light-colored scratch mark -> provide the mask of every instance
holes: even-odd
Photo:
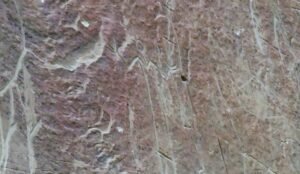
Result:
[[[105,135],[110,133],[113,125],[114,125],[115,121],[116,120],[113,120],[110,116],[110,121],[106,129],[105,130],[101,130],[102,134]]]
[[[177,68],[172,71],[176,70],[174,71],[180,71],[180,73],[183,69],[182,64],[182,55],[181,51],[182,51],[179,42],[180,44],[179,40],[178,35],[175,28],[174,24],[172,22],[172,28],[174,36],[175,44],[176,49],[177,47],[178,57],[177,55],[178,59],[177,57],[178,60],[175,67],[174,65],[173,67]]]
[[[171,75],[176,74],[176,73],[182,71],[176,66],[178,65],[173,65],[175,66],[168,66],[167,77],[171,77]]]
[[[10,101],[10,109],[9,124],[11,125],[15,124],[15,117],[14,119],[15,115],[15,109],[14,100],[14,96],[13,89],[11,88],[9,89]]]
[[[135,118],[134,117],[134,113],[130,104],[128,106],[128,111],[129,111],[128,115],[129,119],[129,137],[131,141],[130,140],[131,144],[131,147],[133,155],[135,162],[137,168],[142,168],[142,165],[139,159],[137,151],[137,146],[136,141],[137,143],[136,135],[135,137],[133,130],[134,132],[134,122]]]
[[[182,89],[179,89],[178,85],[176,83],[176,88],[178,99],[180,111],[180,118],[184,128],[190,129],[197,125],[196,122],[195,112],[194,111],[193,106],[189,92],[189,90],[187,84],[183,84],[182,87]]]
[[[168,8],[166,18],[167,16],[168,21],[167,26],[167,43],[168,43],[166,47],[167,47],[166,52],[167,52],[167,56],[168,66],[174,66],[174,59],[173,61],[175,45],[172,38],[171,37],[172,23],[173,15],[173,11],[169,9],[174,9],[176,8],[176,4],[174,0],[166,0],[166,4]]]
[[[157,85],[157,89],[159,96],[159,104],[162,110],[162,112],[166,126],[166,130],[168,131],[167,136],[169,146],[170,144],[171,149],[174,149],[173,140],[172,140],[169,132],[172,130],[170,130],[170,126],[169,119],[173,116],[171,115],[175,115],[174,108],[172,107],[173,105],[172,94],[171,96],[170,90],[168,87],[167,83],[163,83],[165,82],[164,80],[161,84]],[[175,155],[173,151],[172,150],[171,156],[173,157],[169,157],[166,153],[165,154],[161,148],[158,152],[162,158],[163,157],[165,158],[163,159],[168,159],[171,163],[175,174],[177,173],[177,167]]]
[[[102,134],[102,130],[100,128],[92,127],[93,128],[89,128],[84,134],[79,137],[81,140],[81,138],[85,138],[89,136],[90,134],[94,132],[98,132]]]
[[[141,61],[139,57],[138,57],[134,59],[128,68],[128,70],[132,70],[132,69],[136,63],[138,63],[142,70],[145,82],[146,82],[148,97],[148,101],[149,99],[151,113],[152,117],[153,127],[155,138],[155,151],[157,152],[159,151],[159,147],[158,140],[159,140],[157,131],[156,126],[155,113],[153,108],[153,104],[150,90],[150,86],[147,74],[146,73],[145,66],[142,61]],[[155,155],[157,156],[159,165],[160,173],[163,174],[163,166],[162,161],[159,155]]]
[[[132,71],[134,66],[140,61],[138,57],[137,57],[131,62],[132,63],[128,66],[127,71]]]
[[[91,133],[95,132],[99,132],[101,135],[100,141],[104,140],[103,139],[103,136],[110,133],[113,125],[114,125],[115,121],[116,120],[113,120],[110,116],[110,121],[107,127],[105,128],[107,129],[98,128],[97,126],[101,125],[102,124],[101,120],[103,117],[104,112],[105,111],[101,110],[100,121],[96,122],[93,126],[94,127],[90,127],[83,135],[79,136],[79,139],[87,138]]]
[[[264,168],[266,168],[264,169],[268,171],[266,172],[273,174],[277,174],[277,173],[271,170],[270,167],[267,166],[257,159],[250,155],[246,153],[241,153],[241,155],[245,158],[249,159],[255,162]]]
[[[0,160],[0,166],[2,170],[3,168],[3,174],[6,172],[7,164],[9,156],[10,148],[10,144],[12,137],[15,132],[17,127],[14,119],[15,115],[14,97],[12,88],[9,89],[10,101],[10,108],[9,123],[9,127],[7,135],[5,139],[5,142],[2,147],[2,152]]]
[[[273,23],[274,27],[273,29],[274,31],[274,37],[276,46],[278,49],[280,55],[281,61],[282,62],[283,61],[283,57],[280,46],[278,35],[277,29],[278,25],[278,19],[274,16],[273,20],[274,24]]]
[[[20,103],[22,108],[25,108],[25,105],[22,99],[22,93],[19,87],[20,86],[15,86],[16,92],[18,96],[19,100]]]
[[[187,69],[188,73],[187,71],[188,77],[189,82],[191,79],[191,65],[190,50],[189,50],[191,47],[191,42],[192,44],[191,37],[191,32],[189,32],[188,39],[189,39],[188,43],[187,58],[188,62]]]
[[[21,45],[22,51],[18,59],[13,77],[8,83],[0,92],[0,97],[2,97],[9,91],[10,100],[10,104],[9,127],[5,141],[3,137],[2,118],[1,119],[1,135],[2,151],[0,161],[0,166],[3,174],[6,172],[9,155],[10,150],[10,146],[11,140],[13,136],[17,129],[17,124],[15,121],[15,109],[13,87],[16,87],[16,93],[20,98],[20,102],[25,114],[26,120],[27,135],[28,151],[29,162],[30,174],[34,174],[37,166],[34,156],[34,152],[32,143],[33,139],[36,135],[41,126],[41,122],[36,124],[36,117],[34,111],[34,96],[31,83],[30,76],[28,72],[25,67],[23,67],[24,61],[26,55],[29,50],[26,47],[26,43],[25,32],[23,24],[23,20],[20,13],[19,5],[16,0],[13,0],[15,6],[17,10],[17,13],[21,28]],[[25,102],[22,101],[21,92],[19,88],[16,83],[17,77],[18,79],[19,73],[23,69],[24,81],[25,90],[24,92]]]
[[[0,165],[0,166],[2,170],[2,174],[5,174],[7,168],[7,164],[10,150],[10,144],[13,134],[16,132],[17,124],[13,124],[15,125],[10,126],[8,130],[7,136],[5,140],[5,142],[3,148],[3,152],[5,153],[1,154]]]
[[[260,52],[264,54],[265,53],[263,44],[261,38],[261,34],[259,32],[260,23],[260,19],[254,14],[254,0],[249,0],[250,11],[250,15],[252,20],[252,24],[255,26],[253,27],[256,43],[256,44],[258,47],[260,51]]]
[[[19,6],[15,0],[13,0],[15,6],[17,11],[18,17],[20,23],[21,29],[21,43],[22,51],[18,59],[18,60],[13,77],[12,78],[0,92],[0,97],[3,97],[6,92],[13,86],[14,86],[16,80],[18,76],[24,61],[24,59],[27,53],[27,49],[25,45],[26,41],[25,34],[25,32],[23,24],[23,20],[20,13]]]
[[[120,61],[122,56],[123,55],[119,54],[117,44],[117,42],[115,38],[111,39],[113,40],[111,45],[108,45],[110,49],[116,57],[112,57],[116,59],[114,60]]]
[[[162,82],[162,83],[157,85],[157,89],[159,96],[159,102],[161,109],[162,107],[162,112],[163,112],[165,117],[165,121],[167,121],[167,118],[170,117],[171,117],[172,113],[174,113],[172,106],[172,98],[169,90],[166,83]]]
[[[243,174],[247,174],[247,167],[246,160],[243,156]]]
[[[97,121],[94,125],[94,126],[98,126],[101,125],[102,121],[101,121],[103,118],[104,114],[104,110],[101,108],[100,114],[99,117],[99,121]]]
[[[134,37],[127,33],[126,34],[125,40],[122,44],[121,47],[118,48],[118,55],[119,53],[122,57],[128,45],[132,44],[134,40]]]
[[[74,159],[73,162],[73,166],[75,170],[78,168],[83,168],[90,167],[90,165],[82,161],[81,161]]]
[[[175,67],[177,69],[169,69],[169,72],[165,73],[161,71],[159,67],[154,63],[151,61],[147,62],[149,63],[144,63],[141,58],[137,57],[135,57],[130,64],[127,69],[127,71],[132,71],[134,66],[135,66],[135,65],[139,60],[144,66],[145,64],[145,70],[147,70],[147,71],[151,69],[156,70],[163,79],[167,80],[170,78],[170,74],[171,75],[179,71],[180,70]]]
[[[66,24],[62,27],[69,28],[71,28],[75,30],[75,31],[79,31],[78,24],[78,23],[80,19],[80,16],[79,13],[75,19],[75,21],[71,24]]]
[[[35,112],[35,98],[30,74],[25,66],[23,66],[24,86],[24,96],[25,100],[23,109],[24,111],[26,121],[27,141],[28,156],[29,160],[29,164],[30,174],[34,174],[36,170],[37,166],[37,164],[34,151],[33,144],[34,139],[42,125],[41,121],[37,122],[37,116]]]
[[[1,147],[1,157],[0,164],[1,164],[3,153],[4,155],[4,135],[3,124],[2,119],[2,115],[0,112],[0,141],[1,145],[0,143]]]
[[[216,82],[217,89],[222,99],[224,100],[225,104],[226,106],[227,104],[227,102],[224,96],[223,97],[223,93],[219,84],[219,80],[218,80],[217,76],[213,77],[215,78],[215,82]]]
[[[166,16],[161,14],[157,14],[154,20],[156,21],[162,18],[166,18]]]
[[[0,92],[0,97],[3,97],[6,92],[15,85],[15,81],[16,81],[19,74],[22,68],[23,62],[27,52],[27,50],[28,49],[24,48],[19,58],[18,59],[18,60],[15,70],[14,74],[12,78],[7,84]]]
[[[148,70],[152,69],[155,70],[159,72],[159,69],[156,64],[155,64],[151,61],[150,60],[146,67],[147,71]]]
[[[42,122],[40,120],[35,126],[29,134],[28,132],[29,136],[27,139],[28,152],[29,162],[29,166],[30,174],[34,174],[36,170],[37,166],[37,162],[36,162],[34,150],[33,145],[33,141],[37,134],[38,134],[39,130],[42,126]]]
[[[26,120],[27,127],[30,128],[30,132],[33,127],[33,126],[36,122],[35,106],[35,98],[32,84],[31,80],[31,76],[25,66],[23,66],[23,71],[24,93],[24,97],[25,99],[24,104],[25,108],[24,108]]]
[[[0,127],[0,129],[1,133],[0,131],[1,135],[0,133],[1,138],[0,136],[1,140],[1,152],[0,163],[0,167],[2,167],[3,161],[5,157],[6,143],[4,139],[4,133],[2,120],[2,116],[0,113],[0,124],[1,122]]]

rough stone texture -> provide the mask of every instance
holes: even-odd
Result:
[[[300,174],[300,117],[299,113],[300,65],[300,1],[295,0],[124,0],[0,0],[0,174],[242,174]]]

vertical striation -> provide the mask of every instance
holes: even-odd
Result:
[[[300,71],[298,58],[300,54],[300,2],[296,0],[197,0],[147,0],[143,1],[119,0],[1,0],[0,5],[0,169],[0,174],[195,174],[238,174],[243,173],[300,174],[300,128],[299,103]]]

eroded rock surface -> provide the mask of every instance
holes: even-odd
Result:
[[[241,174],[265,173],[270,174],[300,174],[300,117],[299,113],[300,57],[300,2],[296,0],[145,0],[138,1],[124,0],[0,0],[0,174],[7,174]]]

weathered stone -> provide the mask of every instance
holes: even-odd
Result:
[[[296,0],[222,0],[146,0],[142,1],[122,0],[1,0],[0,6],[0,173],[13,174],[21,173],[38,174],[180,174],[237,174],[244,173],[295,174],[300,173],[300,150],[299,81],[300,30],[299,23],[300,3]]]

